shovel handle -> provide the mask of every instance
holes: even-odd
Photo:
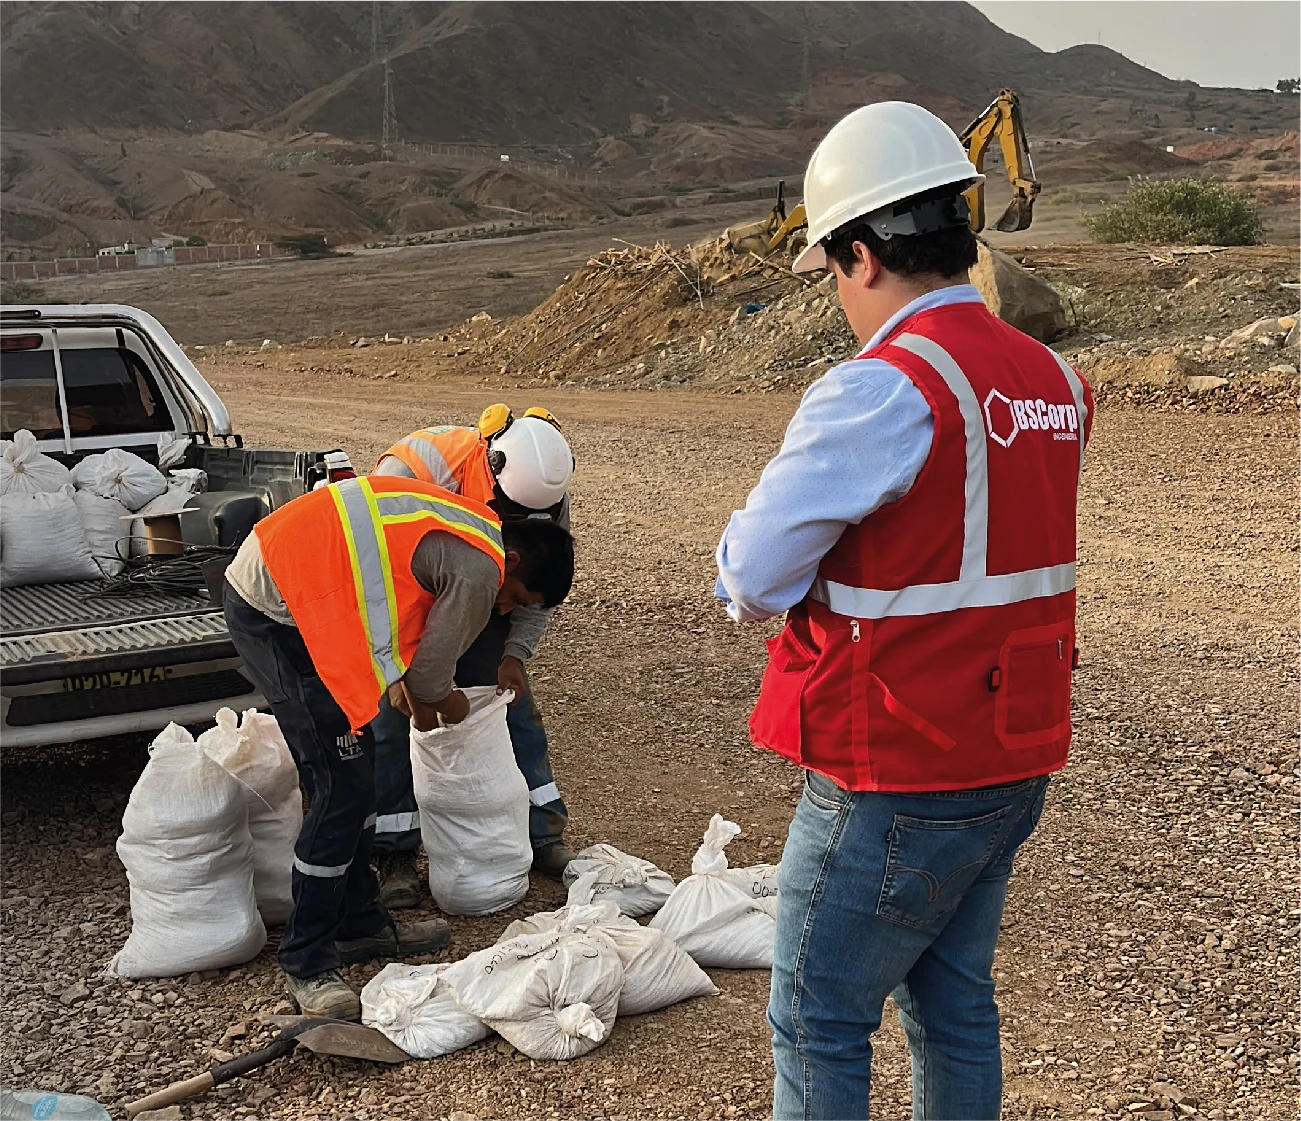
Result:
[[[125,1107],[128,1117],[133,1119],[138,1113],[162,1108],[204,1093],[213,1088],[215,1084],[211,1071],[173,1084],[159,1091],[129,1103]]]
[[[264,1048],[221,1064],[202,1074],[173,1084],[144,1098],[126,1104],[125,1108],[129,1118],[148,1110],[159,1109],[201,1094],[235,1078],[245,1075],[290,1052],[297,1043],[296,1035],[282,1035]]]

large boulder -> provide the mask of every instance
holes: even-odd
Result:
[[[970,273],[972,282],[978,289],[991,312],[1006,322],[1041,342],[1050,343],[1066,330],[1067,320],[1060,297],[1046,282],[1024,269],[1011,257],[979,241],[978,246],[978,261]]]

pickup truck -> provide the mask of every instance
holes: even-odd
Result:
[[[186,544],[232,546],[241,542],[261,516],[321,482],[352,473],[343,456],[320,451],[246,449],[218,395],[156,319],[139,309],[117,305],[52,305],[0,308],[0,433],[7,440],[24,428],[34,433],[41,451],[70,467],[87,454],[120,447],[156,464],[160,437],[189,439],[181,467],[203,469],[208,489],[186,504],[198,509],[180,515],[181,535]],[[180,592],[143,588],[125,595],[104,596],[102,581],[6,587],[0,595],[0,741],[6,748],[63,743],[205,721],[224,705],[239,710],[265,703],[243,672],[218,605],[204,589]]]

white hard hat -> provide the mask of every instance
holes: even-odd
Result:
[[[525,416],[511,422],[506,430],[489,440],[490,453],[501,453],[505,460],[494,471],[501,490],[510,501],[533,510],[547,510],[563,498],[574,469],[574,458],[565,438],[555,425],[538,417]],[[489,462],[500,460],[494,455]]]
[[[824,250],[818,242],[846,223],[931,189],[951,184],[966,187],[983,180],[956,134],[943,121],[919,105],[895,101],[864,105],[838,122],[814,150],[804,179],[804,203],[808,217],[808,245],[792,265],[797,273],[828,267]]]

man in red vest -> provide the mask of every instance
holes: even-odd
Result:
[[[384,696],[420,730],[465,719],[470,704],[452,680],[457,662],[495,610],[503,614],[522,606],[555,606],[568,594],[573,572],[573,543],[568,531],[547,521],[524,521],[503,527],[487,505],[415,479],[373,477],[340,481],[297,498],[260,520],[227,570],[224,612],[228,630],[246,669],[276,717],[297,765],[310,805],[294,849],[293,906],[278,951],[289,994],[304,1014],[359,1020],[360,1002],[337,969],[380,956],[390,960],[437,952],[447,945],[451,933],[443,919],[394,923],[378,898],[378,883],[369,862],[376,821],[374,719]]]
[[[720,541],[718,594],[738,622],[786,615],[785,629],[769,643],[769,662],[750,724],[752,739],[805,769],[805,789],[789,831],[782,863],[769,1018],[773,1031],[776,1119],[868,1117],[873,1032],[892,993],[913,1053],[914,1117],[977,1120],[1001,1115],[999,1023],[991,969],[1014,854],[1039,822],[1049,775],[1066,764],[1075,645],[1076,495],[1093,406],[1088,386],[1057,354],[990,315],[967,276],[978,255],[963,192],[981,179],[952,130],[920,106],[895,101],[862,107],[837,124],[814,152],[804,181],[810,240],[795,269],[829,269],[862,351],[808,388],[775,457]]]

